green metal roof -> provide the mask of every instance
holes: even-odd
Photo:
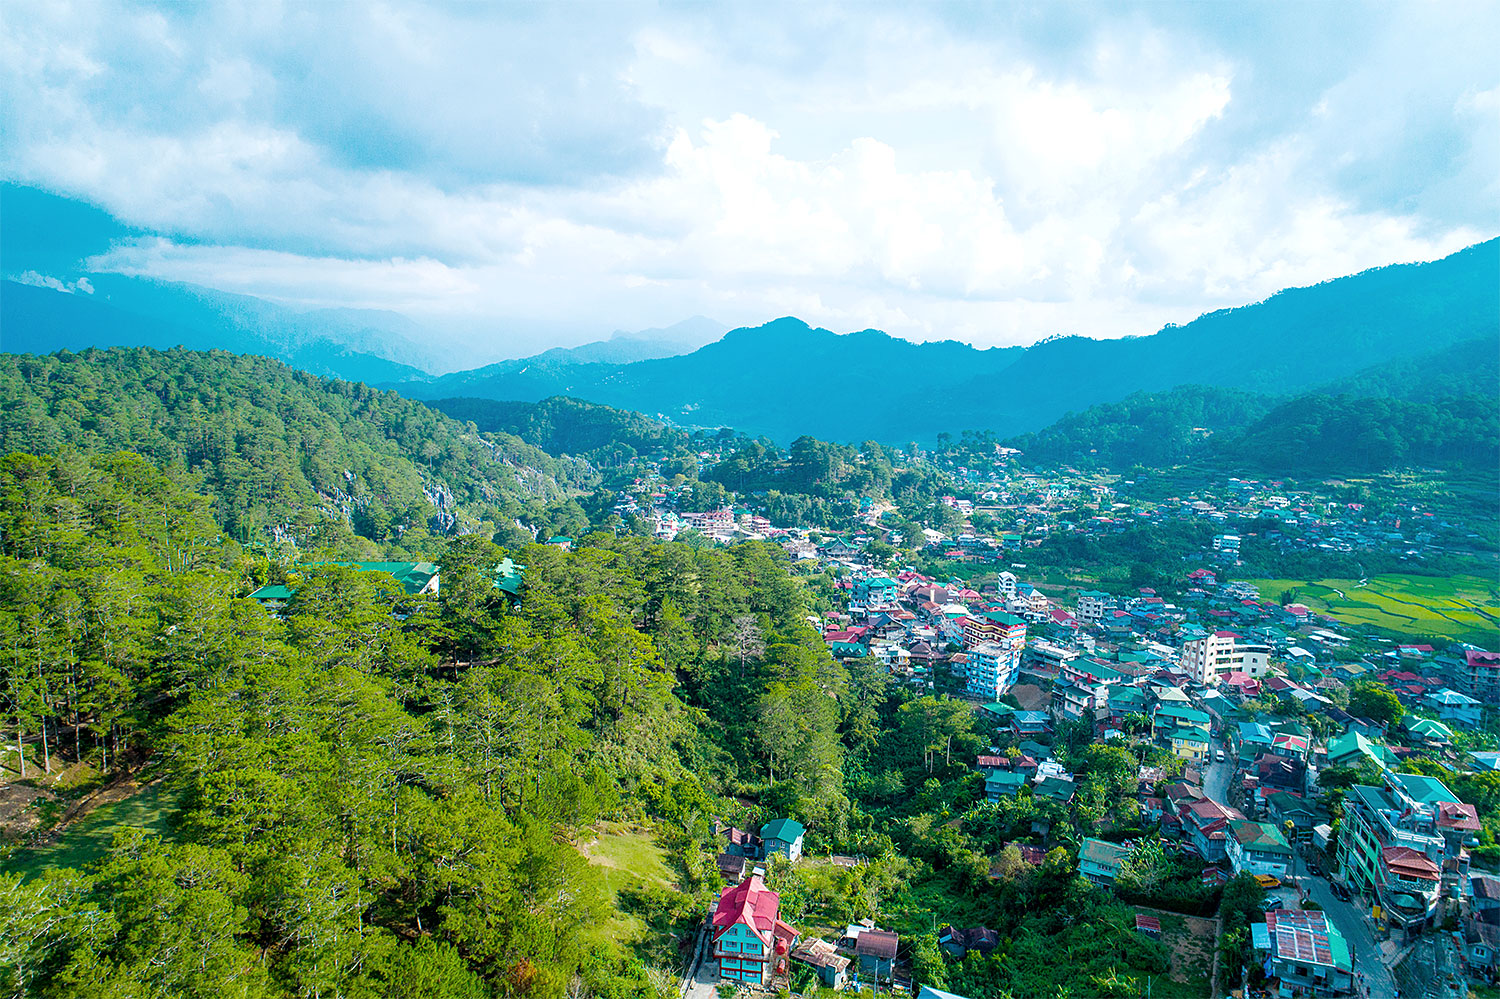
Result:
[[[1393,775],[1392,780],[1414,799],[1423,804],[1428,805],[1440,803],[1459,803],[1459,798],[1441,781],[1430,776],[1407,774]]]
[[[1177,720],[1197,723],[1207,725],[1211,720],[1209,715],[1204,712],[1188,707],[1173,705],[1160,705],[1156,710],[1153,717],[1165,717]]]
[[[805,834],[805,828],[797,821],[783,818],[771,821],[763,826],[760,833],[763,840],[777,840],[785,842],[793,842]]]
[[[411,562],[378,561],[374,562],[331,562],[309,563],[309,568],[335,567],[350,568],[368,572],[383,572],[393,576],[407,594],[415,594],[421,592],[439,571],[439,566],[430,562]]]
[[[292,591],[284,585],[265,585],[248,595],[250,599],[262,601],[279,600],[289,600],[292,595]]]
[[[1080,864],[1087,862],[1103,869],[1117,872],[1132,852],[1129,847],[1093,838],[1085,838],[1080,846],[1079,857]]]

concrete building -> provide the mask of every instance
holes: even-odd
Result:
[[[1024,647],[1024,624],[1021,624],[1019,641],[985,641],[968,650],[964,671],[966,691],[971,695],[995,702],[1016,683],[1020,671]]]
[[[1182,668],[1194,681],[1215,687],[1230,673],[1241,672],[1256,680],[1269,674],[1271,650],[1269,646],[1243,643],[1236,633],[1228,631],[1219,631],[1202,638],[1184,643],[1181,660]]]
[[[1467,845],[1481,827],[1475,807],[1460,802],[1444,784],[1435,778],[1386,772],[1383,787],[1354,785],[1345,800],[1345,816],[1339,839],[1339,876],[1352,888],[1374,896],[1393,924],[1406,928],[1421,927],[1433,918],[1444,880],[1461,889],[1468,876]]]

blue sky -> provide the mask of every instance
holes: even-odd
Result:
[[[1029,341],[1056,333],[1121,336],[1379,264],[1436,258],[1500,231],[1500,8],[1482,3],[899,4],[125,4],[9,1],[0,10],[0,178],[100,206],[131,229],[78,267],[191,282],[311,306],[397,309],[434,328],[514,343],[515,351],[704,314],[737,326],[789,314],[841,331],[875,326],[912,339],[957,338],[983,345]]]

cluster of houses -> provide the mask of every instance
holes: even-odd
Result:
[[[725,842],[717,862],[721,873],[731,884],[722,891],[709,919],[711,955],[719,982],[785,988],[790,975],[790,962],[800,962],[813,970],[824,985],[838,990],[853,982],[892,983],[895,978],[899,938],[896,933],[881,929],[869,920],[847,926],[837,941],[808,938],[781,918],[779,894],[766,886],[764,860],[777,853],[796,863],[802,856],[805,828],[794,820],[782,818],[767,823],[756,833],[717,823],[713,832]],[[847,865],[859,863],[854,858],[836,857],[831,862]]]

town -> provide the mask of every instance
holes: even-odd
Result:
[[[1062,727],[1082,727],[1088,738],[1153,760],[1136,774],[1135,812],[1163,849],[1193,858],[1207,883],[1249,873],[1266,889],[1260,915],[1250,925],[1255,978],[1290,995],[1395,994],[1421,994],[1423,983],[1448,976],[1493,974],[1500,935],[1500,877],[1473,866],[1481,826],[1475,805],[1462,802],[1437,774],[1500,774],[1493,734],[1495,705],[1500,704],[1500,652],[1462,646],[1401,645],[1380,655],[1351,658],[1339,623],[1298,604],[1278,605],[1244,584],[1219,584],[1214,571],[1200,568],[1186,575],[1189,602],[1178,608],[1147,588],[1125,600],[1085,589],[1065,608],[1006,570],[976,590],[961,581],[945,583],[908,569],[887,576],[856,565],[838,584],[848,603],[821,623],[831,654],[842,659],[872,657],[908,683],[963,699],[994,722],[997,742],[973,762],[987,800],[1026,795],[1068,805],[1076,783],[1049,748]],[[894,933],[852,924],[836,941],[805,937],[778,917],[776,893],[767,888],[758,861],[774,853],[796,862],[802,855],[803,827],[783,818],[754,833],[728,828],[719,867],[732,881],[712,917],[713,961],[723,982],[787,980],[789,961],[813,968],[824,985],[904,983]],[[1077,843],[1077,873],[1108,891],[1147,843],[1085,837]],[[950,957],[995,946],[994,932],[982,927],[943,928],[940,945]],[[1035,842],[1017,844],[1038,862],[1054,843],[1039,823]],[[1140,917],[1141,932],[1159,932],[1156,916]],[[925,987],[919,995],[941,998],[952,993]],[[1487,719],[1491,736],[1474,739]],[[1181,646],[1167,644],[1169,626]],[[1490,846],[1486,866],[1500,859]]]

